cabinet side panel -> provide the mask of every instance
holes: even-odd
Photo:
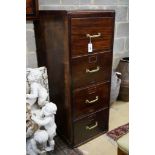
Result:
[[[69,59],[68,44],[68,40],[67,19],[64,13],[56,13],[51,11],[47,12],[40,12],[40,21],[41,33],[43,33],[43,45],[44,49],[42,49],[42,52],[45,52],[44,57],[41,59],[45,59],[45,63],[47,68],[48,74],[49,86],[50,100],[56,104],[58,109],[57,111],[56,118],[57,130],[60,135],[69,143],[71,143],[72,139],[72,135],[71,114],[70,93],[70,84],[69,77],[70,73],[69,68]]]
[[[42,33],[42,31],[43,27],[42,29],[43,24],[41,24],[40,20],[37,20],[33,22],[34,24],[35,39],[36,43],[36,49],[37,55],[38,67],[45,66],[46,66],[46,55],[45,48],[46,50],[45,45],[44,33]]]

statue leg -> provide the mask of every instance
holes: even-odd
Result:
[[[47,103],[49,102],[45,100],[47,99],[45,98],[38,98],[38,104],[41,108],[42,107]]]
[[[50,142],[49,143],[51,150],[54,150],[55,142],[53,139],[48,141]]]

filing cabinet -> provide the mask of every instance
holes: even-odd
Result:
[[[111,10],[85,10],[69,11],[65,10],[47,11],[39,11],[40,19],[35,26],[36,39],[38,62],[39,66],[46,65],[48,72],[49,86],[50,100],[56,104],[58,108],[56,116],[57,132],[70,146],[74,147],[84,143],[104,133],[108,130],[109,112],[110,89],[111,85],[111,74],[113,50],[114,25],[115,19],[115,12]],[[89,51],[88,49],[91,44],[91,48]]]

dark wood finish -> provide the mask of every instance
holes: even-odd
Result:
[[[118,147],[117,151],[117,155],[130,155],[124,152]]]
[[[75,119],[79,119],[79,118],[94,112],[103,108],[108,108],[109,106],[108,102],[109,100],[110,87],[110,83],[108,82],[106,83],[104,83],[92,85],[91,86],[80,89],[76,89],[73,93],[73,100],[74,108],[74,112],[73,114]]]
[[[37,52],[37,56],[38,66],[47,66],[46,55],[45,49],[46,51],[45,42],[45,34],[41,31],[44,29],[44,25],[39,23],[41,22],[39,20],[35,20],[33,21],[34,25],[35,37]]]
[[[56,104],[58,108],[56,116],[57,132],[70,146],[74,147],[83,143],[104,132],[108,129],[109,100],[110,90],[111,77],[112,55],[113,40],[114,22],[115,15],[114,11],[67,11],[63,10],[59,11],[39,11],[40,20],[35,23],[36,42],[37,48],[38,62],[39,66],[47,66],[49,83],[50,100]],[[74,46],[72,41],[73,37],[72,32],[74,32],[73,25],[73,19],[75,25],[78,24],[79,18],[82,19],[81,26],[78,33],[77,28],[75,32],[80,34],[87,24],[82,28],[82,24],[86,23],[84,19],[87,21],[97,21],[98,29],[102,31],[107,34],[110,39],[107,43],[102,44],[102,43],[96,44],[97,48],[97,52],[93,52],[89,55],[85,50],[83,54],[79,54],[80,48],[77,53],[71,49],[75,47]],[[98,129],[89,135],[83,132],[82,126],[88,121],[90,117],[94,117],[92,118],[99,121],[99,125]],[[95,104],[90,107],[83,107],[82,102],[87,99],[90,100],[94,100],[95,95],[99,96],[99,104]],[[91,71],[96,69],[97,65],[99,65],[100,69],[98,72],[90,73],[86,74],[86,68]],[[81,131],[80,134],[84,135],[80,138],[78,130],[79,127]],[[102,25],[104,22],[103,29],[107,26],[106,31],[102,30]],[[101,24],[98,19],[100,16],[102,20],[101,19]],[[94,30],[93,32],[94,34],[99,33]],[[104,45],[108,47],[105,51]],[[90,28],[89,31],[94,28],[92,27]],[[72,53],[76,53],[74,57]],[[104,42],[105,41],[101,39],[103,43]],[[103,112],[98,112],[101,110]]]
[[[72,18],[71,21],[71,45],[72,57],[77,57],[75,56],[83,55],[88,53],[87,47],[90,40],[90,39],[86,37],[86,34],[94,35],[100,33],[101,33],[101,36],[96,38],[92,38],[91,41],[93,45],[93,53],[95,53],[99,51],[102,51],[112,49],[112,45],[113,37],[112,39],[113,29],[113,18],[111,17],[92,17],[88,18],[88,17],[86,18]]]
[[[105,110],[94,113],[91,115],[80,120],[75,122],[74,125],[74,144],[75,146],[79,144],[87,139],[91,138],[91,137],[95,136],[100,133],[104,131],[104,132],[108,130],[109,109],[105,109]]]
[[[40,19],[39,26],[37,23],[37,28],[41,31],[37,32],[43,34],[37,37],[44,37],[42,38],[37,38],[37,44],[42,44],[42,50],[41,48],[37,49],[38,53],[40,58],[38,63],[42,65],[46,65],[48,73],[49,89],[50,98],[52,102],[56,103],[58,109],[57,111],[56,118],[56,122],[58,129],[59,134],[69,143],[71,143],[73,138],[72,121],[70,94],[71,94],[70,89],[70,84],[69,61],[68,36],[67,38],[68,30],[68,21],[66,16],[66,19],[63,15],[63,13],[53,14],[51,10],[48,14],[48,12],[41,11],[40,14]],[[44,57],[40,57],[43,56],[39,54],[46,52],[45,53]]]
[[[89,85],[89,84],[93,84],[97,82],[100,82],[111,81],[111,69],[112,61],[111,56],[112,58],[112,52],[104,52],[106,53],[94,54],[93,54],[81,57],[74,59],[71,60],[72,66],[71,65],[72,77],[72,86],[73,88],[77,88]],[[99,68],[99,70],[95,72],[91,73],[90,72],[86,72],[86,69],[88,69],[91,71],[97,69],[98,66]]]
[[[27,20],[31,20],[38,19],[38,0],[26,0],[26,18]]]

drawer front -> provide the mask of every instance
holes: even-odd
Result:
[[[94,112],[102,108],[107,108],[109,105],[109,101],[110,87],[110,83],[101,83],[103,84],[95,85],[82,89],[78,90],[80,89],[75,90],[73,94],[73,98],[74,116],[75,119],[79,118]]]
[[[76,57],[76,56],[88,54],[88,44],[90,41],[90,37],[87,35],[91,35],[91,40],[93,47],[93,53],[100,51],[102,51],[112,49],[113,45],[113,26],[114,18],[110,17],[93,17],[89,18],[71,18],[71,53],[72,57]]]
[[[80,144],[81,143],[95,136],[96,136],[96,135],[108,130],[108,123],[109,109],[104,109],[106,110],[101,111],[89,116],[78,121],[74,123],[74,145]]]
[[[97,82],[103,82],[110,81],[111,79],[111,74],[112,58],[112,54],[111,52],[107,52],[105,53],[95,54],[87,56],[79,57],[81,58],[76,58],[71,60],[72,66],[71,64],[72,80],[72,87],[75,88],[84,87]]]

